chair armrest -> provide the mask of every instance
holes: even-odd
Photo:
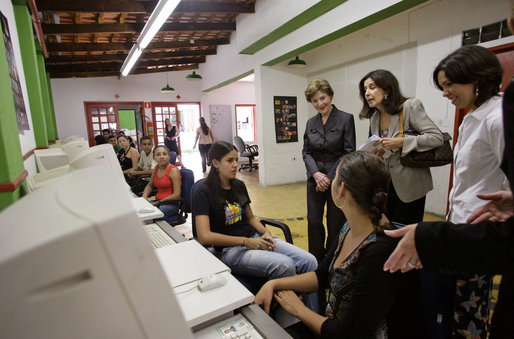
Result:
[[[175,198],[177,199],[172,199],[160,200],[155,206],[158,208],[163,205],[168,205],[177,204],[179,209],[177,214],[182,217],[187,218],[187,214],[185,211],[186,203],[185,205],[185,200],[182,198]]]
[[[245,144],[245,150],[246,152],[250,152],[252,154],[258,154],[258,146],[256,145],[249,145]]]
[[[287,242],[293,244],[293,241],[289,226],[286,224],[272,219],[266,218],[259,218],[259,221],[266,227],[267,225],[279,228],[283,231],[285,239]]]

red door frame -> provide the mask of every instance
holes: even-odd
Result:
[[[116,122],[117,127],[116,131],[119,132],[119,126],[118,105],[141,105],[141,109],[140,114],[143,127],[143,134],[146,135],[146,119],[144,113],[144,102],[138,102],[124,101],[120,102],[100,101],[84,101],[84,107],[86,119],[86,124],[88,136],[88,139],[90,147],[95,145],[94,134],[91,123],[91,116],[89,112],[89,107],[96,106],[113,106],[115,110]]]
[[[253,130],[254,140],[252,141],[257,141],[257,131],[256,112],[256,105],[254,104],[236,104],[235,107],[235,120],[237,125],[237,107],[252,107],[253,111],[254,131]],[[237,126],[236,124],[236,135],[238,135],[238,131]]]
[[[514,69],[514,58],[508,57],[502,57],[502,54],[505,54],[514,51],[514,43],[509,43],[502,45],[496,46],[488,48],[497,55],[504,70],[501,89],[502,93],[510,82],[512,74],[514,74],[511,70]],[[466,114],[471,110],[468,108],[465,109],[455,109],[455,115],[453,145],[454,149],[458,138],[458,130]],[[449,197],[453,184],[453,168],[454,164],[452,162],[451,167],[449,184],[448,193],[446,215],[449,211]]]

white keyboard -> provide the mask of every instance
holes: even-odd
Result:
[[[143,225],[148,236],[154,248],[159,248],[168,246],[176,244],[176,242],[157,225],[153,223],[154,224],[149,224]]]

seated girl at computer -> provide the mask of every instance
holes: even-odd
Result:
[[[153,157],[157,165],[154,169],[149,181],[143,192],[142,197],[150,201],[156,206],[160,201],[180,198],[181,194],[181,177],[178,168],[169,163],[170,154],[166,146],[158,145],[153,149]],[[163,204],[158,207],[165,215],[160,220],[172,221],[176,218],[178,211],[178,204]],[[158,188],[155,197],[149,197],[154,187]]]
[[[272,297],[289,313],[302,321],[301,327],[306,325],[312,332],[324,338],[373,338],[377,337],[402,338],[421,338],[420,328],[421,324],[420,313],[419,279],[415,271],[409,276],[384,272],[383,264],[398,243],[383,234],[383,230],[393,227],[382,217],[386,206],[388,186],[390,179],[386,166],[378,156],[367,152],[354,152],[343,156],[331,188],[333,199],[336,205],[343,210],[347,220],[340,233],[339,238],[316,271],[296,276],[268,281],[257,294],[254,302],[263,307],[268,314]],[[325,316],[313,312],[306,307],[293,291],[307,293],[329,288],[329,296]],[[305,327],[302,337],[308,337]]]
[[[234,145],[221,141],[213,143],[207,155],[211,164],[211,169],[207,177],[194,194],[194,202],[193,211],[195,218],[198,241],[204,245],[214,245],[221,254],[221,260],[234,272],[240,274],[271,279],[290,276],[315,270],[317,266],[317,262],[314,256],[306,251],[286,242],[272,237],[269,231],[255,217],[250,206],[250,199],[245,184],[236,178],[238,166],[238,152]],[[316,295],[309,295],[307,299],[310,307],[317,307]]]

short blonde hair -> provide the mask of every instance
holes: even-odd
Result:
[[[311,81],[305,91],[305,95],[307,102],[311,102],[313,96],[319,91],[323,92],[330,96],[332,98],[333,98],[334,92],[328,81],[327,81],[323,79],[319,78]]]

